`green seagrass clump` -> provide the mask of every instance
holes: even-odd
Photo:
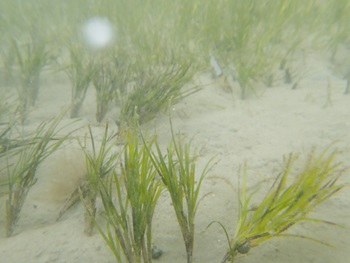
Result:
[[[152,223],[155,207],[162,190],[162,181],[156,178],[157,174],[148,152],[147,147],[151,147],[152,142],[145,144],[139,144],[139,133],[135,125],[132,129],[128,130],[126,137],[126,142],[119,155],[110,151],[109,155],[101,154],[94,157],[89,154],[88,161],[88,174],[90,172],[88,183],[93,182],[93,191],[88,191],[93,194],[93,201],[99,195],[102,201],[103,209],[103,214],[106,221],[106,228],[95,220],[95,215],[96,211],[95,204],[91,205],[89,195],[81,191],[84,204],[92,222],[94,222],[99,232],[114,255],[117,262],[143,262],[148,263],[152,262],[153,251],[152,236]],[[102,140],[103,152],[107,153],[111,149],[106,142],[106,136]],[[120,166],[119,168],[112,165],[117,159]],[[105,172],[101,175],[99,167]],[[108,167],[107,171],[102,167]]]
[[[15,159],[14,163],[7,161],[7,178],[6,183],[8,188],[7,195],[5,215],[5,229],[7,238],[13,234],[14,228],[20,217],[20,213],[27,196],[31,188],[36,182],[36,172],[41,163],[50,155],[55,152],[58,148],[66,139],[69,135],[69,133],[63,136],[58,137],[57,133],[59,132],[58,126],[63,114],[50,123],[42,123],[38,128],[35,134],[30,140],[22,141],[24,144],[14,152],[11,152],[11,158]]]
[[[121,121],[122,125],[131,125],[130,120],[134,120],[135,109],[140,124],[144,123],[156,117],[161,112],[165,110],[169,107],[170,101],[176,103],[185,97],[199,90],[196,88],[183,89],[184,85],[189,82],[193,75],[191,68],[191,63],[188,62],[180,65],[169,65],[165,67],[160,67],[157,69],[150,69],[144,72],[138,72],[133,88],[127,94],[121,105]]]
[[[84,101],[90,84],[92,80],[92,76],[94,71],[92,60],[86,53],[82,46],[68,45],[69,55],[69,64],[64,68],[71,82],[71,106],[70,117],[75,118],[79,116],[79,113]]]
[[[254,194],[248,194],[246,185],[247,175],[245,169],[239,197],[240,202],[238,224],[235,234],[229,243],[230,247],[222,262],[231,259],[232,263],[237,253],[245,254],[253,247],[258,245],[263,242],[275,237],[297,237],[309,239],[325,245],[329,244],[319,240],[301,235],[296,235],[285,233],[289,228],[302,221],[307,221],[337,225],[331,222],[309,217],[309,213],[322,203],[344,188],[347,185],[337,182],[345,170],[342,164],[335,161],[335,159],[338,154],[338,150],[330,151],[328,148],[318,154],[314,148],[309,155],[303,168],[297,172],[293,170],[297,158],[294,154],[290,154],[284,161],[282,169],[264,198],[255,208],[251,208],[251,201]]]
[[[22,124],[26,120],[29,106],[34,106],[37,100],[39,94],[40,82],[40,76],[43,69],[49,62],[50,59],[52,59],[51,55],[46,43],[44,41],[36,39],[33,35],[29,41],[23,43],[16,39],[12,39],[12,47],[14,51],[17,64],[20,72],[19,76],[20,80],[20,84],[17,89],[19,104],[18,110],[21,115]]]
[[[172,137],[165,154],[163,154],[157,141],[155,142],[156,151],[151,153],[151,158],[153,163],[156,168],[157,172],[161,178],[165,187],[169,193],[171,200],[184,241],[187,257],[187,263],[193,262],[194,239],[195,229],[195,218],[200,201],[200,191],[204,178],[211,166],[210,160],[198,176],[196,172],[196,157],[192,152],[192,148],[191,141],[184,143],[182,138],[175,136],[170,121]]]

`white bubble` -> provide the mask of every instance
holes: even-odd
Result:
[[[93,17],[86,21],[83,27],[83,34],[84,38],[89,46],[96,49],[104,48],[105,47],[112,42],[114,36],[113,27],[112,25],[107,18],[99,17]]]

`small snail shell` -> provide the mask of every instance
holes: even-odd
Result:
[[[250,246],[250,242],[246,240],[247,241],[245,241],[237,247],[237,251],[242,254],[245,254],[249,252],[251,247]]]
[[[152,249],[152,257],[153,259],[157,259],[161,257],[163,253],[163,251],[155,246],[153,246]]]

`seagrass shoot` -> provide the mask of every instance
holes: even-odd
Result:
[[[68,65],[64,66],[64,69],[69,78],[71,82],[71,106],[70,117],[75,118],[79,116],[80,110],[82,106],[84,101],[90,84],[92,80],[92,76],[94,72],[93,64],[89,55],[83,47],[78,45],[70,44],[69,46],[68,44],[69,56],[70,61],[69,61]]]
[[[32,139],[18,150],[17,149],[15,154],[10,157],[15,158],[15,163],[7,162],[7,179],[8,193],[7,191],[8,199],[6,200],[5,221],[5,226],[6,236],[9,237],[13,235],[15,226],[19,219],[21,210],[28,194],[31,188],[36,182],[36,172],[41,163],[49,156],[57,150],[59,146],[63,143],[70,134],[69,133],[63,136],[58,136],[58,134],[62,128],[57,128],[63,116],[63,113],[50,123],[44,122],[38,127],[36,132]]]
[[[93,66],[92,83],[95,89],[96,93],[96,121],[101,122],[114,103],[121,104],[126,92],[128,83],[132,81],[133,67],[127,62],[120,58],[123,54],[117,54],[118,56],[112,52],[107,52],[107,54],[103,54],[95,59]]]
[[[170,196],[180,228],[184,242],[187,256],[187,262],[189,263],[193,262],[194,237],[195,231],[195,217],[201,198],[199,198],[200,191],[204,178],[211,166],[211,160],[207,163],[202,172],[198,176],[196,172],[196,156],[192,152],[191,141],[184,143],[180,137],[175,135],[172,126],[171,119],[170,124],[172,137],[165,154],[161,150],[157,141],[155,141],[155,151],[150,152],[152,162],[156,168],[157,173],[160,175],[166,189]]]
[[[103,229],[104,225],[97,222],[94,218],[94,214],[87,208],[91,217],[94,221],[98,230],[106,243],[111,250],[117,262],[130,262],[128,263],[140,262],[151,263],[153,254],[152,246],[152,223],[155,207],[162,189],[162,181],[156,178],[156,170],[152,162],[148,151],[145,145],[139,142],[139,132],[136,123],[128,132],[126,138],[126,142],[120,153],[120,169],[112,169],[105,181],[98,177],[99,183],[99,194],[102,200],[103,206],[103,212],[106,223],[105,230]],[[147,143],[147,147],[151,147],[152,141]]]
[[[147,70],[142,69],[137,71],[135,83],[132,90],[128,93],[126,95],[121,104],[121,118],[120,122],[123,124],[130,125],[130,120],[133,120],[135,108],[137,109],[138,119],[140,124],[144,123],[153,119],[160,113],[168,109],[170,100],[175,103],[199,90],[199,88],[195,87],[184,89],[183,86],[190,81],[193,75],[191,68],[191,63],[187,61],[179,65],[168,65],[165,67],[154,65]]]
[[[31,36],[31,38],[27,41],[23,41],[16,39],[12,39],[12,50],[15,52],[16,64],[19,68],[20,74],[20,84],[17,88],[18,97],[19,105],[18,110],[21,115],[22,123],[26,120],[29,106],[34,106],[36,102],[39,93],[40,81],[40,76],[43,69],[45,65],[47,65],[52,58],[47,46],[43,40],[38,40],[35,36]]]
[[[81,146],[84,152],[87,172],[86,177],[82,184],[79,186],[78,191],[81,199],[82,199],[86,209],[84,219],[85,224],[84,233],[91,236],[94,224],[94,219],[96,215],[96,200],[100,187],[101,181],[105,180],[107,176],[111,175],[111,173],[116,167],[116,159],[119,153],[115,152],[112,152],[115,140],[115,134],[108,134],[108,124],[106,124],[104,133],[100,144],[100,148],[97,150],[95,140],[90,126],[89,128],[89,132],[91,144],[91,153],[88,149],[86,141]]]
[[[233,263],[237,254],[244,254],[248,253],[250,249],[272,238],[279,237],[286,237],[301,238],[313,241],[323,245],[332,246],[324,241],[303,235],[286,233],[287,230],[303,221],[342,227],[342,226],[332,222],[317,218],[309,217],[310,212],[313,211],[321,204],[343,189],[346,185],[339,182],[339,179],[347,169],[342,163],[335,161],[339,154],[337,149],[332,150],[328,147],[323,150],[313,149],[307,157],[302,168],[298,170],[293,169],[296,165],[298,159],[297,155],[292,153],[284,159],[281,170],[263,199],[259,204],[253,207],[252,202],[254,196],[257,192],[257,188],[251,193],[248,192],[247,183],[248,176],[246,170],[246,166],[242,168],[243,177],[239,192],[239,207],[238,224],[235,232],[231,240],[224,226],[222,226],[228,239],[229,249],[222,262],[229,260]]]

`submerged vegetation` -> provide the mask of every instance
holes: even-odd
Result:
[[[111,104],[116,98],[117,93],[118,89],[117,82],[117,77],[118,77],[116,68],[114,64],[106,62],[106,63],[102,62],[94,64],[94,70],[92,76],[92,82],[96,92],[96,106],[97,104],[96,113],[96,121],[101,122],[105,116],[108,110],[111,106]]]
[[[291,65],[294,58],[309,49],[321,53],[327,53],[334,64],[337,53],[343,48],[350,50],[350,4],[349,0],[328,1],[281,0],[248,0],[170,1],[158,0],[100,1],[64,0],[49,4],[46,0],[3,0],[0,21],[1,85],[0,112],[0,158],[1,162],[0,197],[5,197],[5,230],[7,238],[13,235],[28,193],[37,180],[36,173],[42,162],[64,142],[69,134],[58,137],[58,126],[65,113],[50,123],[44,122],[38,126],[35,132],[13,137],[28,124],[29,113],[41,107],[39,92],[51,83],[39,86],[42,75],[65,73],[67,85],[71,88],[70,107],[70,118],[80,117],[86,108],[96,108],[95,115],[97,123],[103,123],[109,111],[120,130],[110,131],[107,123],[100,141],[90,125],[85,141],[78,140],[85,157],[86,175],[83,181],[67,200],[59,214],[59,218],[80,199],[85,207],[85,233],[92,236],[94,225],[114,255],[117,262],[151,262],[155,258],[152,223],[157,203],[162,192],[166,192],[170,197],[185,246],[187,263],[194,262],[195,219],[201,198],[207,194],[200,192],[211,163],[207,163],[201,173],[197,174],[192,142],[176,136],[170,123],[171,138],[164,153],[157,136],[148,138],[142,132],[141,125],[152,120],[178,102],[200,90],[194,81],[197,73],[214,72],[213,76],[231,80],[235,83],[229,92],[242,99],[261,94],[262,89],[273,86],[276,79],[282,79],[295,90],[299,77]],[[342,164],[334,162],[339,152],[327,149],[320,153],[312,150],[302,170],[293,169],[297,159],[293,153],[287,157],[279,174],[259,205],[253,208],[251,203],[258,191],[250,193],[247,186],[249,178],[244,166],[239,198],[239,217],[235,232],[231,237],[222,224],[229,244],[229,250],[221,262],[234,261],[237,254],[246,254],[254,247],[274,237],[301,237],[325,244],[325,242],[309,237],[286,233],[290,228],[302,221],[307,221],[337,225],[327,221],[308,217],[311,211],[346,186],[337,181],[345,170]],[[99,34],[104,30],[92,28],[95,39],[93,45],[85,38],[86,22],[93,17],[109,22],[110,40],[106,45],[106,37]],[[341,73],[347,82],[343,94],[349,93],[350,65],[348,60],[340,61],[345,70]],[[89,92],[95,97],[94,105],[83,104]],[[123,133],[122,141],[115,136]]]
[[[71,108],[70,117],[75,118],[79,116],[80,109],[83,103],[86,96],[87,91],[92,79],[93,72],[93,66],[91,60],[86,54],[82,46],[79,47],[72,44],[68,47],[69,51],[69,56],[70,60],[68,66],[65,67],[65,70],[71,81]]]
[[[86,142],[82,147],[85,155],[87,172],[86,177],[82,184],[78,189],[81,197],[86,207],[84,232],[88,235],[92,234],[94,219],[96,215],[96,199],[100,188],[100,184],[115,168],[116,162],[115,164],[117,153],[110,153],[113,145],[109,143],[114,139],[114,135],[108,136],[108,126],[107,124],[105,130],[99,150],[97,151],[94,139],[91,128],[89,126],[89,133],[91,141],[92,152],[90,153],[87,148]]]
[[[171,98],[173,103],[184,97],[181,88],[192,80],[194,73],[211,70],[210,59],[215,58],[222,74],[236,82],[238,96],[244,100],[254,94],[258,95],[264,86],[274,86],[274,79],[279,79],[281,74],[278,65],[288,63],[295,55],[308,48],[320,52],[327,52],[335,56],[340,47],[349,48],[349,23],[350,3],[345,0],[340,0],[333,4],[313,0],[306,3],[301,0],[284,0],[277,3],[272,0],[259,1],[247,0],[228,1],[224,0],[200,2],[196,0],[171,2],[158,0],[118,2],[107,0],[102,4],[97,1],[92,1],[87,5],[77,1],[71,2],[61,1],[54,4],[55,8],[47,8],[44,15],[38,15],[49,4],[42,0],[12,2],[7,0],[3,5],[4,13],[1,18],[2,26],[1,62],[4,79],[21,79],[21,83],[14,83],[18,86],[19,106],[24,121],[30,106],[36,104],[39,88],[39,78],[43,67],[49,63],[54,67],[59,65],[56,71],[65,70],[71,81],[72,90],[71,117],[78,117],[89,86],[93,81],[96,92],[96,120],[101,122],[109,109],[115,105],[122,112],[116,118],[119,123],[127,122],[133,114],[136,106],[140,117],[140,122],[145,122],[155,117],[158,111],[163,111]],[[87,20],[93,26],[91,30],[96,38],[93,45],[89,44],[85,35]],[[99,29],[91,22],[99,19],[109,22],[110,28]],[[52,49],[61,63],[54,63],[50,60]],[[283,68],[285,75],[290,75],[291,68]],[[290,80],[293,87],[297,87],[296,81]],[[109,32],[113,36],[103,36],[105,31]],[[110,43],[103,45],[105,40],[111,38]],[[349,68],[348,62],[344,61],[344,68]],[[101,66],[101,55],[104,61]]]
[[[283,60],[289,60],[302,49],[309,48],[322,52],[329,51],[334,55],[341,46],[349,47],[349,22],[350,4],[344,0],[331,4],[313,0],[306,3],[300,0],[285,0],[277,3],[271,0],[259,1],[245,0],[227,1],[223,0],[200,3],[196,0],[175,2],[155,0],[138,2],[134,1],[123,2],[105,1],[103,5],[94,0],[88,5],[61,1],[54,6],[46,16],[36,16],[47,4],[41,1],[20,1],[13,3],[5,0],[4,7],[6,11],[2,17],[2,58],[3,72],[7,74],[12,72],[15,56],[22,68],[23,86],[33,85],[31,94],[27,99],[32,104],[36,103],[38,75],[47,61],[48,50],[54,49],[61,51],[61,59],[70,65],[68,72],[73,84],[72,109],[72,116],[77,116],[86,92],[90,77],[89,63],[102,53],[109,54],[110,62],[114,63],[116,53],[130,73],[129,85],[135,80],[144,83],[145,79],[138,80],[134,73],[142,71],[147,73],[150,68],[154,68],[158,74],[150,77],[157,80],[171,65],[184,66],[190,63],[196,71],[211,70],[209,60],[213,55],[219,63],[224,74],[237,81],[240,86],[240,98],[247,98],[253,93],[258,94],[258,84],[263,83],[267,76],[276,75],[276,66]],[[84,23],[91,18],[91,13],[110,20],[115,35],[112,44],[99,50],[92,50],[81,36]],[[33,31],[40,32],[44,37],[33,36]],[[21,45],[29,39],[32,47]],[[19,20],[12,21],[18,14],[22,14]],[[67,48],[70,55],[70,63],[66,55]],[[30,67],[25,66],[25,61],[32,63]],[[90,59],[86,59],[86,53],[90,53]],[[183,82],[188,82],[191,78],[185,78]],[[168,60],[170,50],[172,59]],[[121,48],[123,52],[114,52]]]
[[[243,172],[243,182],[241,186],[239,198],[239,213],[238,224],[234,236],[229,243],[230,249],[224,258],[222,262],[226,262],[230,258],[233,263],[236,253],[246,254],[252,248],[272,238],[279,237],[296,237],[305,238],[319,243],[325,245],[329,245],[326,242],[302,235],[284,233],[290,228],[302,221],[306,221],[334,225],[338,224],[316,218],[312,218],[308,216],[316,207],[331,197],[347,185],[338,182],[339,177],[344,174],[345,170],[342,163],[336,163],[336,158],[339,153],[337,150],[331,152],[330,149],[326,149],[319,153],[314,149],[309,155],[303,168],[298,172],[294,171],[295,163],[297,158],[294,154],[290,154],[284,161],[283,165],[280,172],[265,196],[260,203],[253,208],[251,202],[256,192],[248,193],[247,188],[247,182],[248,176],[244,167]]]
[[[155,207],[162,190],[162,185],[160,180],[156,178],[156,170],[152,164],[150,156],[147,151],[147,146],[143,145],[139,146],[139,134],[135,126],[127,133],[127,140],[121,152],[120,169],[112,171],[109,179],[104,181],[100,181],[100,195],[102,200],[107,226],[105,231],[98,225],[99,231],[113,253],[118,262],[125,262],[121,258],[125,258],[127,262],[152,262],[152,224]]]
[[[57,150],[60,145],[64,142],[68,135],[61,137],[57,137],[57,127],[62,117],[62,115],[50,124],[44,123],[40,125],[32,139],[24,141],[19,150],[14,153],[12,152],[12,156],[8,155],[11,152],[7,151],[7,159],[10,157],[16,159],[14,161],[6,160],[7,164],[6,171],[7,169],[7,178],[6,183],[8,187],[8,193],[7,191],[8,198],[6,201],[5,224],[6,236],[10,237],[13,233],[15,224],[16,224],[20,217],[20,213],[29,191],[36,181],[36,173],[39,166],[48,156]]]
[[[156,153],[151,153],[151,158],[154,165],[165,186],[169,193],[182,234],[185,245],[187,256],[187,262],[189,263],[193,262],[194,237],[195,231],[195,217],[199,203],[199,193],[204,177],[208,171],[210,162],[208,163],[200,175],[199,179],[196,179],[196,157],[191,154],[191,143],[183,144],[181,138],[176,138],[176,137],[171,126],[172,138],[167,149],[166,154],[163,154],[157,142],[156,143]]]
[[[152,223],[156,205],[163,188],[169,192],[175,212],[183,237],[187,254],[187,262],[192,262],[194,241],[195,217],[199,202],[199,193],[204,177],[208,170],[209,163],[202,172],[197,183],[196,179],[195,156],[191,156],[191,148],[190,144],[183,145],[181,139],[172,134],[172,139],[165,155],[161,152],[160,147],[156,138],[149,140],[143,137],[140,133],[135,121],[134,126],[127,131],[125,144],[121,150],[119,158],[118,154],[110,152],[114,143],[107,136],[107,126],[103,137],[98,155],[97,156],[92,133],[90,132],[93,147],[92,155],[85,149],[87,168],[87,179],[81,184],[80,193],[87,212],[89,216],[85,217],[88,227],[84,232],[90,235],[92,227],[89,222],[94,222],[97,228],[118,262],[124,262],[123,259],[130,263],[137,262],[152,262],[152,258],[156,258],[152,241]],[[107,225],[105,231],[102,224],[98,223],[96,219],[96,198],[98,193],[102,200],[104,217]],[[117,158],[119,159],[119,170],[116,164]],[[154,144],[156,151],[152,150]],[[142,136],[142,142],[138,139]]]
[[[39,92],[40,82],[40,78],[41,72],[44,66],[49,62],[50,56],[46,46],[45,42],[35,39],[32,37],[29,42],[28,42],[23,45],[19,43],[14,38],[13,42],[13,48],[15,51],[16,59],[20,72],[20,84],[17,90],[19,103],[18,112],[20,113],[22,122],[26,121],[29,106],[34,106],[37,100]]]
[[[130,124],[130,120],[133,120],[133,118],[135,111],[138,116],[138,120],[140,124],[148,121],[156,117],[156,115],[168,108],[170,103],[175,103],[194,92],[198,91],[198,88],[190,88],[185,91],[182,90],[183,86],[190,80],[193,74],[191,71],[191,65],[187,63],[182,65],[170,65],[165,68],[151,69],[145,72],[141,72],[135,82],[134,88],[127,95],[123,102],[122,100],[121,113],[121,123],[126,124]]]

